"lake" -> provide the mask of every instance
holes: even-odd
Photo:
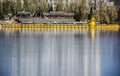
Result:
[[[102,30],[90,29],[86,29],[75,31],[53,31],[47,30],[49,31],[31,30],[18,30],[6,29],[4,30],[0,30],[0,76],[120,76],[120,31],[118,30]]]

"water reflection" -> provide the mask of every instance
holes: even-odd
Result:
[[[119,41],[120,36],[119,35],[120,33],[113,30],[110,31],[90,29],[83,29],[85,30],[73,31],[37,31],[31,30],[33,31],[18,30],[20,31],[2,30],[0,32],[0,76],[119,76],[119,68],[120,70],[119,63],[119,45],[120,39]]]

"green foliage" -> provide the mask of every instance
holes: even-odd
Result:
[[[53,9],[52,5],[48,5],[48,12],[53,11]]]
[[[25,11],[29,11],[29,8],[32,8],[30,7],[29,6],[29,1],[27,0],[23,0],[24,5],[23,6],[23,7]]]
[[[9,15],[7,14],[16,15],[17,13],[18,12],[22,10],[22,5],[21,7],[22,3],[21,5],[21,0],[17,0],[16,2],[12,0],[7,0],[3,2],[0,2],[0,19],[3,18],[4,15]]]
[[[66,4],[65,9],[66,12],[71,12],[71,9],[69,4]]]
[[[71,12],[75,12],[75,9],[76,5],[74,4],[70,4],[70,10]]]
[[[10,5],[11,5],[10,1],[6,1],[2,3],[4,14],[7,14],[11,12],[10,9]]]
[[[16,13],[17,9],[16,11],[17,5],[18,4],[12,1],[10,3],[10,9],[12,14],[15,15],[16,15],[17,11]]]
[[[56,11],[63,11],[63,4],[57,4],[56,7]]]
[[[95,19],[97,20],[95,21],[100,21],[100,15],[99,10],[93,10],[92,13],[90,20],[93,16]]]
[[[100,19],[101,23],[109,23],[111,21],[109,21],[107,12],[108,10],[107,11],[107,7],[106,3],[102,3],[100,10]]]
[[[17,0],[16,5],[16,13],[20,11],[22,11],[23,7],[22,9],[22,4],[21,0]],[[13,3],[14,3],[14,2],[13,1]]]
[[[105,4],[107,3],[102,3],[102,5],[100,11],[100,22],[103,23],[114,23],[115,21],[116,19],[117,21],[117,17],[118,17],[116,8],[113,4],[113,6],[109,6]]]
[[[81,20],[82,21],[86,21],[88,18],[88,10],[86,2],[86,0],[82,0],[79,5],[78,2],[76,3],[75,14],[75,18],[77,21]]]
[[[88,17],[88,9],[86,3],[87,3],[86,0],[82,0],[80,6],[81,19],[83,21],[87,20],[88,19],[87,15]]]
[[[57,1],[58,3],[56,5],[56,11],[65,11],[63,10],[67,7],[65,5],[64,7],[63,1],[65,0],[59,0]]]
[[[109,20],[110,18],[110,23],[115,23],[115,19],[116,21],[118,17],[118,14],[115,6],[111,6],[108,8]]]
[[[18,12],[22,11],[22,5],[21,0],[17,0],[16,2],[12,1],[10,3],[10,8],[11,12],[13,15],[17,15]]]
[[[88,15],[88,19],[89,21],[92,17],[93,16],[94,18],[93,13],[93,8],[91,6],[89,10],[90,10],[90,11]],[[95,12],[95,14],[96,14],[96,13]]]
[[[2,3],[0,1],[0,19],[3,18],[4,15]]]
[[[39,1],[38,8],[38,10],[36,11],[41,12],[48,12],[49,11],[48,4],[47,2],[43,1]]]
[[[75,12],[74,10],[75,16],[76,17],[74,17],[76,21],[79,21],[81,16],[81,14],[79,8],[80,8],[76,3]]]

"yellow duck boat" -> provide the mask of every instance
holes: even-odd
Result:
[[[92,18],[90,23],[87,25],[81,25],[67,24],[5,24],[1,25],[2,27],[2,29],[10,28],[11,29],[24,29],[22,28],[26,29],[24,28],[31,29],[35,29],[48,30],[46,29],[51,30],[78,30],[86,28],[92,28],[99,29],[103,29],[107,30],[114,29],[118,30],[119,29],[119,25],[117,24],[110,24],[106,25],[108,24],[104,25],[96,25],[95,20],[95,18]]]

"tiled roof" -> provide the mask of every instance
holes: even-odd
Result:
[[[73,16],[75,14],[73,13],[68,13],[61,11],[51,11],[48,13],[43,13],[43,15],[65,15],[69,16],[69,15]]]

